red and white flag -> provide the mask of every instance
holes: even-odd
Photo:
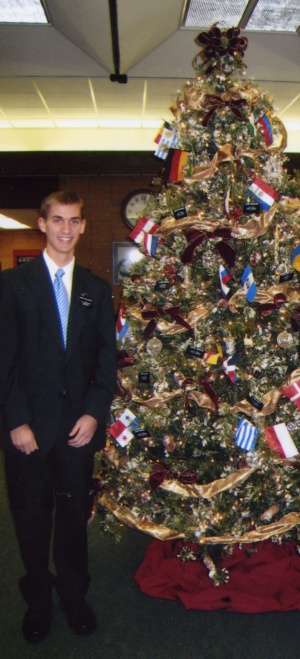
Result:
[[[142,243],[144,240],[144,233],[155,234],[159,227],[153,220],[145,216],[142,216],[132,231],[130,232],[129,237],[133,240],[138,243]]]
[[[282,391],[282,394],[290,399],[296,406],[296,407],[300,408],[300,379],[291,384],[291,385]]]
[[[140,422],[136,416],[127,408],[126,408],[121,416],[108,428],[108,432],[113,436],[120,445],[120,446],[125,447],[130,441],[134,436],[131,431],[137,428],[140,424]]]
[[[276,425],[267,427],[264,430],[265,436],[267,443],[272,451],[276,452],[281,458],[290,458],[298,454],[298,451],[288,431],[287,427],[285,423],[281,423]]]

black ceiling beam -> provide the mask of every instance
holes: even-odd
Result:
[[[109,0],[110,18],[111,28],[112,46],[113,56],[114,70],[114,74],[109,75],[112,82],[117,82],[121,84],[126,84],[128,79],[127,74],[120,74],[120,55],[119,40],[118,27],[117,4],[117,0]]]

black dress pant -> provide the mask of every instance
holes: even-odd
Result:
[[[53,542],[53,558],[56,571],[56,589],[61,599],[66,602],[84,597],[90,580],[88,570],[87,525],[90,507],[89,493],[93,474],[94,450],[92,443],[80,448],[70,447],[67,443],[67,435],[63,430],[63,423],[62,428],[51,450],[45,454],[41,454],[38,450],[28,455],[21,453],[6,453],[5,464],[9,499],[21,553],[26,572],[26,598],[29,603],[38,604],[50,599],[53,580],[49,571],[50,547]]]

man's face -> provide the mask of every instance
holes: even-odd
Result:
[[[50,207],[48,212],[47,219],[39,217],[38,224],[41,231],[46,234],[47,244],[47,251],[50,257],[55,261],[63,261],[68,262],[73,256],[76,245],[78,242],[80,235],[84,233],[86,223],[84,219],[81,219],[81,208],[80,204],[63,205],[58,203],[53,203]]]

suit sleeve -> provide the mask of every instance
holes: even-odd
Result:
[[[115,393],[116,387],[117,370],[116,361],[116,333],[114,312],[111,288],[107,281],[102,281],[104,290],[101,304],[99,307],[97,322],[98,340],[97,351],[95,357],[95,361],[94,378],[85,397],[84,412],[95,417],[100,425],[106,425],[108,413]]]
[[[19,373],[18,340],[18,315],[13,288],[10,283],[10,271],[5,271],[1,273],[0,282],[0,401],[3,412],[4,411],[7,424],[10,430],[30,421],[30,415],[27,407],[26,400],[20,381]]]

